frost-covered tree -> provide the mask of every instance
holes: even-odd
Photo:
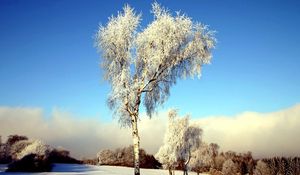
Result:
[[[257,164],[254,171],[254,175],[271,175],[271,171],[267,164],[261,160],[260,159],[257,163]]]
[[[121,166],[132,167],[133,167],[134,163],[133,156],[133,147],[131,144],[130,146],[122,148],[118,148],[115,150],[107,150],[109,149],[102,150],[97,154],[98,162],[99,165]],[[161,165],[151,154],[147,154],[145,150],[144,149],[140,149],[140,167],[143,168],[154,168],[156,169],[161,167]]]
[[[48,156],[48,153],[49,155],[51,149],[49,145],[46,145],[43,141],[39,140],[36,140],[34,141],[23,149],[21,152],[17,153],[17,159],[21,159],[27,155],[31,154],[35,154],[41,156]]]
[[[140,14],[136,14],[133,9],[128,4],[123,8],[123,12],[119,12],[117,16],[110,17],[106,26],[100,26],[96,36],[96,46],[102,54],[102,67],[105,73],[104,78],[110,82],[111,86],[111,92],[108,99],[109,106],[114,112],[123,126],[128,126],[132,128],[133,143],[134,147],[135,171],[136,175],[140,174],[139,167],[139,149],[140,141],[138,131],[139,109],[142,101],[149,117],[151,117],[157,105],[163,104],[167,99],[170,94],[170,87],[175,84],[178,78],[192,77],[196,75],[200,77],[202,65],[210,63],[211,57],[211,50],[215,44],[215,40],[212,32],[206,26],[196,22],[193,22],[191,18],[183,14],[177,13],[173,15],[166,9],[162,7],[157,3],[153,3],[152,10],[154,17],[153,21],[143,29],[139,29],[141,16]]]
[[[210,168],[215,166],[215,157],[217,156],[219,147],[217,144],[213,143],[209,144],[203,142],[199,145],[201,146],[192,152],[192,156],[190,162],[190,166],[192,169],[194,171],[198,173],[206,171],[206,172],[210,170]]]
[[[163,164],[164,168],[169,169],[169,174],[171,175],[172,171],[179,161],[183,162],[184,170],[184,174],[187,174],[187,169],[192,155],[191,152],[198,148],[201,142],[201,138],[202,130],[198,127],[190,125],[188,116],[181,118],[179,118],[176,110],[170,110],[168,117],[169,119],[167,129],[165,134],[163,143],[155,157]]]
[[[104,150],[102,150],[98,153],[97,154],[98,163],[99,165],[103,165],[108,164],[109,166],[109,163],[114,162],[116,162],[117,159],[114,152],[112,150],[106,149]]]
[[[27,140],[21,140],[16,142],[10,147],[9,155],[13,158],[12,159],[14,160],[18,159],[18,154],[20,154],[20,152],[21,152],[29,145],[33,143],[33,141]]]
[[[222,154],[217,155],[215,158],[215,169],[221,171],[223,166],[223,164],[226,160],[225,156],[223,155],[225,154],[220,153]]]
[[[185,132],[183,140],[183,145],[179,155],[180,155],[179,158],[184,161],[184,174],[187,175],[188,175],[187,171],[188,171],[190,160],[192,156],[192,151],[198,149],[201,142],[202,129],[196,126],[188,126],[188,127]]]
[[[236,175],[238,171],[237,165],[230,159],[226,160],[223,164],[222,171],[223,174],[228,175]]]

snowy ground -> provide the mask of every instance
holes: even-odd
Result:
[[[0,175],[30,175],[66,175],[70,174],[75,175],[88,175],[92,174],[103,175],[132,175],[133,173],[133,169],[131,168],[125,167],[105,166],[80,165],[78,164],[55,164],[52,170],[52,172],[40,173],[4,173],[6,166],[0,164]],[[141,169],[141,174],[144,175],[168,175],[168,171],[164,170],[146,169]],[[181,173],[183,172],[177,172],[174,174],[179,175],[183,174]],[[190,172],[189,175],[196,175],[196,173],[194,173]]]

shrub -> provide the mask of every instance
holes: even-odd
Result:
[[[54,149],[49,153],[48,158],[51,163],[65,163],[70,164],[74,163],[77,164],[81,164],[82,162],[70,156],[70,155],[69,151],[66,150],[61,148],[58,148]]]
[[[211,168],[209,172],[210,175],[223,175],[223,173],[222,172],[217,170],[213,168]],[[197,172],[197,174],[198,174],[198,173]]]
[[[133,150],[133,146],[128,146],[130,147],[120,148],[116,149],[115,151],[109,150],[108,149],[100,151],[97,155],[99,164],[102,165],[107,165],[122,166],[133,167],[134,163]],[[152,155],[148,155],[143,149],[140,149],[140,167],[143,168],[159,168],[162,166],[161,165]]]
[[[16,153],[20,152],[20,150],[27,146],[28,138],[25,136],[14,135],[10,135],[7,140],[6,143],[2,144],[1,142],[0,147],[0,163],[5,164],[10,163],[14,160],[16,159]]]
[[[9,152],[9,153],[13,160],[16,160],[17,159],[17,155],[21,153],[26,147],[33,143],[32,141],[25,140],[21,140],[16,142],[10,147]]]
[[[47,172],[51,171],[52,167],[51,163],[45,156],[34,154],[28,154],[21,159],[9,164],[8,169],[5,171],[10,172]]]
[[[17,155],[17,159],[21,159],[25,156],[31,154],[35,154],[41,156],[48,156],[49,152],[50,152],[50,148],[49,145],[47,145],[43,142],[39,140],[36,140],[34,141],[26,147],[19,153]]]
[[[82,162],[84,164],[94,165],[98,165],[98,159],[96,158],[92,159],[83,159]]]
[[[0,148],[0,164],[6,164],[11,162],[12,160],[11,156],[8,155],[6,150],[6,146],[5,145],[1,145]]]

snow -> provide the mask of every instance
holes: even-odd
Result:
[[[54,164],[54,166],[52,170],[52,172],[36,173],[21,173],[23,172],[17,173],[8,173],[4,172],[6,167],[6,165],[0,165],[0,175],[66,175],[70,174],[75,175],[79,175],[83,174],[88,175],[92,174],[103,175],[132,175],[133,173],[133,168],[124,167],[110,166],[95,166],[91,165],[71,164]],[[168,175],[168,171],[167,170],[147,169],[141,169],[141,174],[144,175]],[[175,175],[176,174],[182,174],[182,171],[176,171]],[[188,173],[191,175],[196,175],[196,173],[192,172]]]

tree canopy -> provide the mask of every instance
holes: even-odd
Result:
[[[210,30],[205,25],[195,22],[189,17],[178,12],[174,16],[166,9],[155,2],[152,5],[153,21],[142,30],[140,25],[141,15],[136,13],[129,5],[125,5],[122,12],[119,12],[117,16],[111,16],[106,26],[100,26],[99,30],[96,36],[96,46],[102,53],[102,66],[105,71],[104,78],[110,82],[112,90],[109,96],[108,101],[109,106],[114,110],[122,124],[130,124],[130,115],[137,112],[143,93],[143,103],[148,115],[151,117],[157,105],[164,103],[170,94],[170,87],[176,83],[176,79],[196,76],[201,77],[201,65],[210,63],[211,57],[211,50],[215,45],[214,32]]]

